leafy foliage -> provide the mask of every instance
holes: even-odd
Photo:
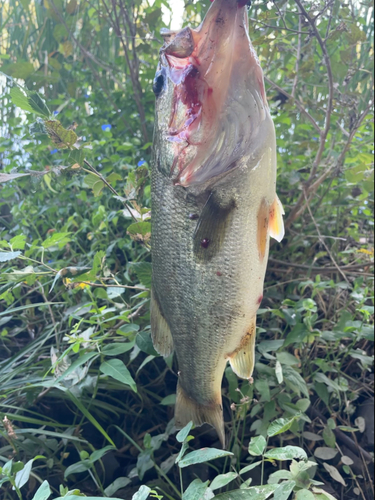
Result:
[[[172,358],[160,359],[152,345],[149,322],[149,290],[151,285],[149,164],[153,121],[153,79],[160,45],[159,32],[175,3],[160,0],[44,1],[0,1],[1,46],[0,53],[1,76],[0,201],[0,497],[39,500],[76,497],[161,498],[275,499],[328,500],[344,485],[351,494],[373,498],[369,467],[373,445],[367,436],[365,408],[373,395],[373,280],[373,139],[372,104],[373,6],[369,3],[276,1],[271,4],[255,0],[250,11],[250,34],[265,72],[268,97],[278,136],[279,194],[287,213],[287,238],[272,248],[264,299],[259,315],[255,383],[240,382],[228,366],[224,383],[224,396],[228,452],[218,450],[215,436],[188,426],[176,436],[172,417],[176,379]],[[210,3],[186,1],[184,22],[197,25]]]

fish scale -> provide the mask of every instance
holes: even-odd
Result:
[[[264,278],[268,259],[270,235],[282,238],[282,209],[276,195],[276,145],[275,132],[267,103],[263,99],[264,90],[261,69],[247,34],[247,20],[245,8],[235,0],[215,0],[201,27],[195,30],[167,33],[156,78],[157,97],[152,175],[152,249],[153,277],[151,307],[151,329],[155,348],[166,357],[175,351],[178,365],[178,380],[175,419],[178,428],[192,420],[197,426],[207,422],[215,427],[224,446],[225,441],[221,389],[222,378],[228,360],[239,377],[251,379],[254,366],[254,357],[256,313],[262,299]],[[221,67],[227,59],[232,69],[227,82],[222,86],[222,77],[216,82],[215,75],[223,75]],[[186,88],[183,75],[180,80],[175,75],[186,65],[189,81]],[[190,90],[194,95],[194,121],[188,107]],[[239,47],[246,53],[233,62],[233,51]],[[173,45],[173,58],[168,58],[168,47]],[[191,73],[191,65],[196,65],[200,69]],[[242,60],[245,56],[250,59],[247,67]],[[205,37],[210,37],[210,43],[205,45]],[[198,49],[204,47],[203,58]],[[173,142],[170,128],[173,122]],[[178,112],[178,121],[172,114]]]

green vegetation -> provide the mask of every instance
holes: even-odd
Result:
[[[287,236],[283,242],[272,246],[264,300],[258,319],[257,362],[254,383],[239,381],[228,366],[223,385],[228,451],[218,450],[217,436],[208,428],[192,430],[190,425],[176,435],[172,420],[176,377],[173,360],[159,357],[151,344],[149,320],[149,290],[151,282],[149,173],[154,103],[152,88],[164,16],[174,5],[173,0],[70,0],[0,0],[0,72],[0,118],[0,499],[44,500],[79,496],[136,499],[268,499],[325,500],[339,497],[373,499],[371,474],[374,445],[368,409],[373,405],[373,103],[373,7],[369,0],[358,2],[290,0],[255,1],[250,11],[250,33],[265,72],[268,96],[277,130],[279,153],[278,191],[286,211]],[[186,1],[185,23],[196,24],[209,5],[208,0],[195,2]]]

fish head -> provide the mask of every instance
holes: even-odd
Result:
[[[178,31],[163,30],[162,35],[165,42],[160,52],[160,59],[153,87],[156,97],[156,142],[161,160],[158,166],[162,173],[170,177],[174,184],[186,187],[203,183],[231,170],[259,144],[262,129],[265,123],[271,121],[265,93],[263,75],[258,58],[249,38],[246,0],[215,0],[209,9],[201,25],[196,30],[188,27]]]

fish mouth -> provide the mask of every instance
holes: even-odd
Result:
[[[247,0],[215,0],[202,23],[197,29],[185,28],[179,31],[162,31],[165,43],[160,53],[160,63],[154,86],[161,82],[161,76],[167,77],[165,88],[160,90],[157,106],[163,137],[170,160],[166,174],[170,176],[175,184],[186,187],[203,183],[234,168],[241,159],[249,155],[262,126],[268,115],[268,107],[265,94],[262,70],[248,34]]]

